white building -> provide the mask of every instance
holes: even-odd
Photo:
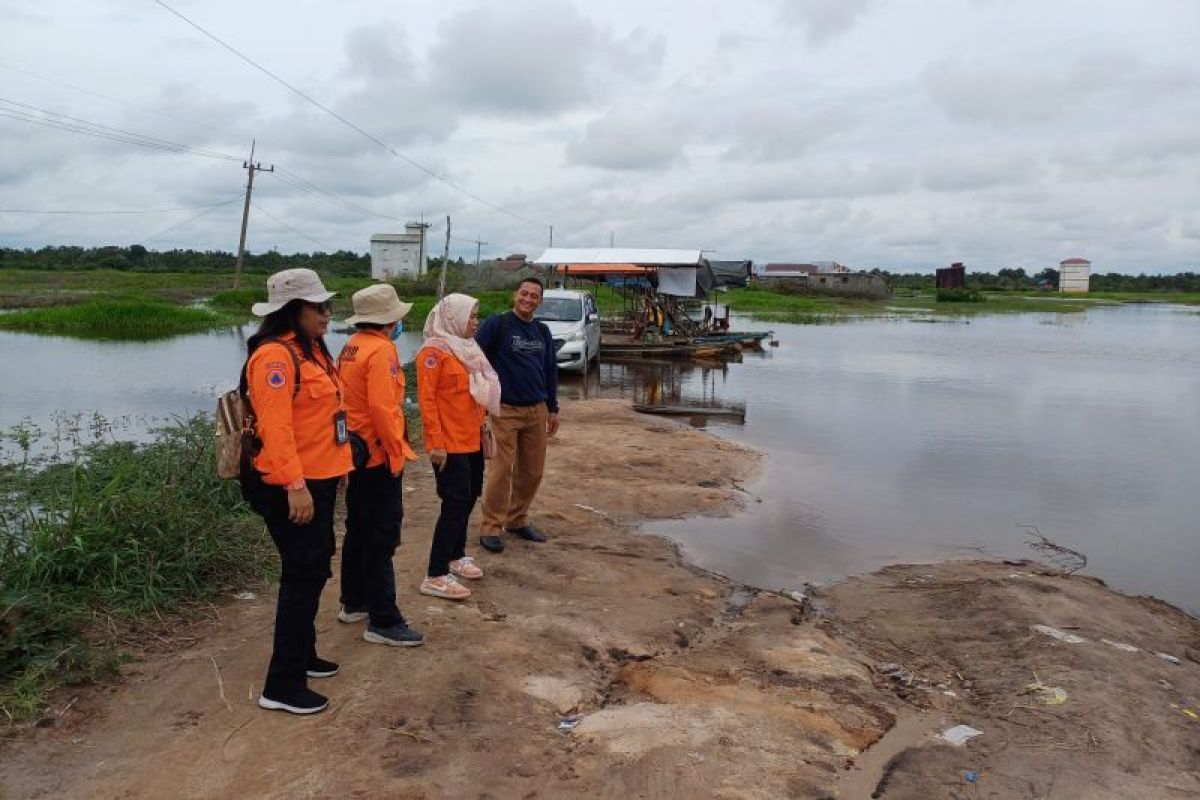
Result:
[[[1090,262],[1082,258],[1070,258],[1060,262],[1059,277],[1059,288],[1062,293],[1085,293],[1089,291],[1090,277]]]
[[[370,241],[371,271],[372,278],[384,280],[401,277],[417,277],[425,272],[425,231],[428,225],[420,223],[406,223],[404,234],[373,234]]]

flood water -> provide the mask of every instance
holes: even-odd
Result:
[[[744,582],[775,589],[824,582],[893,563],[978,555],[1030,557],[1022,524],[1035,525],[1048,537],[1089,556],[1087,571],[1126,591],[1153,594],[1194,612],[1200,611],[1200,490],[1200,314],[1193,308],[1147,305],[1097,308],[1071,315],[1027,314],[928,324],[906,320],[868,320],[828,326],[772,325],[781,345],[724,366],[602,364],[584,380],[565,378],[562,392],[661,403],[699,403],[745,408],[744,425],[711,420],[709,430],[766,452],[762,476],[746,486],[747,509],[733,519],[690,519],[647,526],[680,542],[693,561]],[[0,393],[0,429],[27,419],[52,429],[55,414],[97,413],[140,431],[149,421],[211,408],[216,393],[233,384],[247,331],[230,330],[151,343],[113,343],[0,333],[0,354],[8,376]],[[400,340],[401,355],[409,359],[420,344],[419,334],[405,333]],[[335,353],[345,337],[331,335]]]

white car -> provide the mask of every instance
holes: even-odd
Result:
[[[587,292],[561,289],[547,289],[544,293],[542,302],[535,314],[535,318],[545,323],[550,330],[556,349],[556,360],[560,369],[582,371],[587,363],[598,356],[600,345],[600,321],[594,297]]]

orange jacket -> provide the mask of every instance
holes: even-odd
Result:
[[[261,472],[265,483],[284,486],[302,478],[322,479],[346,475],[352,468],[349,444],[336,444],[335,415],[341,408],[341,382],[334,365],[326,361],[319,349],[315,349],[315,361],[305,359],[292,334],[286,334],[278,340],[262,343],[250,358],[247,367],[248,393],[256,418],[258,436],[262,442],[262,449],[254,460],[254,467]],[[295,363],[286,350],[291,349],[300,361],[300,390],[294,395]]]
[[[453,355],[435,347],[424,347],[417,353],[416,366],[418,382],[418,400],[424,428],[425,450],[443,449],[448,453],[472,453],[481,450],[480,428],[486,417],[486,412],[469,393],[469,372]]]
[[[405,460],[416,460],[416,455],[407,440],[403,408],[405,389],[405,378],[395,346],[385,332],[378,330],[364,330],[356,333],[347,341],[338,358],[338,370],[345,387],[344,402],[348,420],[348,427],[366,440],[370,453],[367,469],[387,463],[394,476],[404,469]]]

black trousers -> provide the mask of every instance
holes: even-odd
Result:
[[[448,574],[450,561],[464,557],[469,517],[482,491],[484,464],[482,453],[477,451],[473,453],[449,454],[441,470],[434,469],[438,496],[441,500],[441,509],[435,526],[428,569],[428,577],[438,577]]]
[[[393,557],[400,540],[403,515],[402,476],[393,476],[386,463],[373,468],[353,471],[349,477],[346,499],[347,511],[346,532],[343,543],[341,566],[341,603],[348,611],[368,611],[370,626],[383,628],[404,624],[405,620],[397,607]]]
[[[314,517],[307,525],[297,525],[288,519],[287,491],[280,487],[263,484],[255,474],[243,483],[243,493],[253,509],[262,516],[280,555],[282,569],[277,604],[272,655],[263,691],[268,696],[284,695],[307,685],[307,667],[316,658],[315,637],[315,621],[321,593],[331,574],[330,563],[334,548],[334,509],[339,478],[307,479],[307,485],[314,502]]]

